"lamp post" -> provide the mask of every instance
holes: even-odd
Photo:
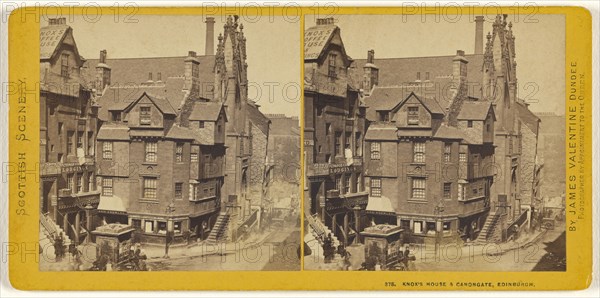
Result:
[[[169,258],[168,253],[169,247],[173,233],[173,225],[171,217],[171,213],[175,212],[175,208],[173,203],[171,203],[167,206],[166,210],[167,218],[167,228],[165,240],[165,254],[163,258],[167,259]]]
[[[435,206],[434,210],[434,214],[436,217],[436,232],[435,247],[435,251],[436,259],[439,251],[439,247],[441,243],[442,228],[441,215],[444,211],[444,206],[442,201],[440,199],[440,202]]]

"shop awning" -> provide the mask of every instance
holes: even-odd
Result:
[[[120,197],[114,196],[101,196],[100,198],[100,202],[97,209],[104,212],[118,214],[126,214],[126,210],[125,205]]]
[[[368,199],[368,203],[366,209],[367,212],[376,213],[396,214],[395,210],[392,205],[391,201],[386,197],[374,197],[370,196]]]

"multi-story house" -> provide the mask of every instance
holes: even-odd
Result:
[[[365,107],[359,98],[359,90],[349,74],[349,68],[353,61],[346,53],[341,37],[340,28],[335,25],[333,18],[317,19],[317,25],[305,30],[305,56],[304,61],[305,73],[304,96],[304,149],[306,169],[305,196],[307,207],[305,211],[309,220],[309,224],[318,230],[324,230],[319,225],[323,225],[345,245],[360,241],[359,235],[364,223],[363,218],[368,198],[364,185],[362,148],[365,129]]]
[[[91,87],[81,75],[81,68],[85,61],[79,54],[72,28],[66,24],[66,18],[49,19],[49,25],[40,29],[40,202],[41,213],[40,220],[48,234],[64,232],[74,243],[81,243],[93,227],[91,212],[99,205],[99,193],[96,184],[95,141],[97,130],[97,107],[93,104]]]

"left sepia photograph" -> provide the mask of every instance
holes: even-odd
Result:
[[[241,17],[234,15],[137,15],[128,23],[107,18],[91,22],[83,18],[52,17],[40,20],[40,264],[39,271],[295,271],[300,270],[300,122],[300,32],[298,24],[276,17]]]

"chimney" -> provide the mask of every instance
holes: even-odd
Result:
[[[100,51],[99,61],[96,67],[96,93],[98,96],[102,95],[105,88],[111,84],[111,69],[106,63],[107,52],[105,49]]]
[[[475,19],[476,26],[475,35],[475,47],[474,54],[483,54],[483,34],[484,36],[483,29],[484,17],[482,16],[476,16]]]
[[[198,94],[199,92],[198,78],[199,74],[199,62],[197,58],[197,53],[194,51],[189,51],[187,56],[184,61],[184,76],[185,82],[184,89],[188,90],[192,94]]]
[[[66,25],[66,18],[64,17],[60,17],[62,18],[51,18],[47,21],[49,22],[48,25]]]
[[[468,61],[465,57],[465,54],[463,50],[457,50],[457,54],[453,59],[453,71],[452,75],[453,79],[452,80],[453,88],[455,88],[458,93],[459,88],[466,87],[465,84],[460,84],[466,82],[467,72],[467,67]]]
[[[330,18],[318,18],[317,21],[317,25],[333,25],[335,22],[333,17],[328,17]]]
[[[205,51],[205,55],[214,55],[214,26],[215,22],[214,17],[206,17],[206,22],[205,20],[206,26],[206,32]]]
[[[363,78],[364,76],[363,87],[363,93],[365,96],[369,96],[374,86],[378,85],[378,73],[379,69],[374,62],[375,57],[374,56],[374,50],[372,49],[368,51],[367,58],[367,63],[363,66],[364,73]]]

